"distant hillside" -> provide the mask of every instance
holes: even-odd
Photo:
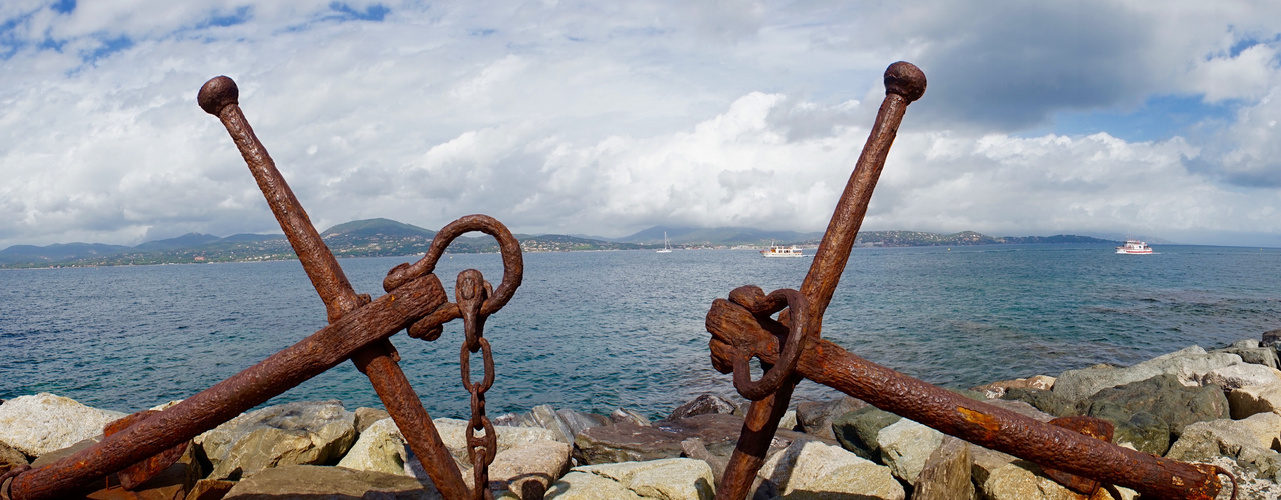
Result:
[[[0,267],[98,266],[179,263],[238,262],[296,259],[295,253],[282,234],[238,234],[222,238],[206,234],[190,233],[179,237],[148,242],[132,247],[114,245],[75,243],[43,246],[17,245],[0,251]],[[514,235],[525,252],[644,249],[662,247],[664,231],[674,248],[727,248],[739,246],[763,247],[772,243],[816,246],[823,233],[801,233],[789,231],[769,231],[738,227],[706,228],[681,228],[656,226],[623,238],[605,240],[564,235]],[[353,221],[333,226],[320,234],[335,256],[365,257],[418,255],[426,252],[437,232],[384,218]],[[1072,235],[1009,237],[993,237],[970,231],[948,234],[908,231],[868,231],[859,233],[856,244],[864,246],[950,246],[1015,243],[1036,244],[1071,243],[1079,244],[1116,243],[1108,240]],[[485,253],[498,251],[498,245],[492,237],[481,233],[471,233],[454,241],[447,250],[452,253]]]

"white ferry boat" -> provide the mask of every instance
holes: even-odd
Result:
[[[1152,254],[1153,252],[1152,248],[1148,246],[1145,242],[1138,240],[1127,240],[1124,246],[1116,247],[1116,254]]]
[[[804,257],[801,247],[794,245],[788,246],[776,245],[772,245],[767,249],[759,251],[763,256],[772,258],[779,257]]]

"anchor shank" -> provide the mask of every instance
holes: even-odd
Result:
[[[334,322],[362,304],[362,298],[356,294],[334,256],[324,242],[262,143],[255,135],[238,104],[238,92],[233,81],[225,77],[215,77],[202,87],[198,100],[205,109],[219,118],[233,139],[310,279],[325,305],[329,321]],[[450,457],[429,416],[394,357],[395,350],[389,340],[385,339],[362,349],[352,361],[367,375],[387,410],[416,454],[432,459],[423,461],[424,467],[446,499],[462,499],[469,493],[452,458],[443,462],[440,457]],[[210,107],[205,107],[205,103],[215,103]]]

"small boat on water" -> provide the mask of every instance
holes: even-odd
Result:
[[[767,249],[759,251],[765,257],[773,258],[780,257],[804,257],[801,247],[794,245],[789,246],[777,245],[772,245]]]
[[[664,248],[656,251],[658,253],[671,253],[672,251],[669,244],[668,238],[666,232],[664,232]]]
[[[1152,248],[1142,241],[1138,240],[1127,240],[1124,246],[1116,247],[1116,254],[1132,254],[1137,255],[1148,254],[1152,254],[1153,252]]]

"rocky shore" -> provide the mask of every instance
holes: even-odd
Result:
[[[957,392],[1041,420],[1082,414],[1108,420],[1116,426],[1113,443],[1181,461],[1214,463],[1232,471],[1240,484],[1239,499],[1281,499],[1281,364],[1278,360],[1281,330],[1210,351],[1194,346],[1127,367],[1097,365],[1060,374],[997,382]],[[193,439],[178,463],[125,497],[114,477],[86,488],[85,496],[203,500],[266,498],[440,498],[422,466],[384,410],[368,408],[346,409],[339,401],[282,404],[245,413]],[[617,499],[711,499],[739,432],[746,401],[704,394],[655,421],[621,407],[608,416],[540,405],[525,413],[494,416],[499,452],[490,469],[490,487],[496,498]],[[786,415],[758,477],[753,498],[892,499],[1085,499],[1054,482],[1035,464],[962,441],[852,398],[798,404]],[[91,408],[64,397],[44,393],[19,397],[0,404],[0,474],[18,466],[42,467],[102,439],[102,428],[125,414]],[[470,487],[472,481],[465,443],[465,421],[443,418],[433,421]],[[1092,498],[1134,499],[1135,492],[1110,485]]]

